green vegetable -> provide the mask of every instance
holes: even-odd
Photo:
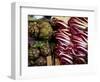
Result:
[[[39,24],[39,38],[45,39],[49,39],[51,37],[53,30],[49,22],[47,21],[40,21]]]

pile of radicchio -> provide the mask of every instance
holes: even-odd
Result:
[[[56,43],[54,50],[55,55],[57,55],[60,61],[61,66],[62,65],[73,64],[87,64],[88,62],[87,60],[88,56],[87,58],[88,52],[87,54],[88,46],[87,40],[88,38],[88,18],[86,17],[72,17],[67,21],[66,22],[55,18],[52,18],[52,21],[56,28],[56,30],[54,34],[55,39]]]

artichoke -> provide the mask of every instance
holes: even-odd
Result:
[[[50,47],[48,42],[44,42],[43,44],[42,42],[43,46],[41,46],[40,50],[40,54],[44,56],[47,56],[51,54],[50,52],[50,50],[51,52]]]
[[[40,54],[43,56],[46,56],[50,54],[50,49],[48,41],[38,41],[34,44],[33,44],[32,48],[38,48],[40,50]]]
[[[33,21],[29,23],[28,31],[30,36],[37,38],[38,36],[39,31],[37,22],[35,21]]]
[[[47,64],[46,58],[41,56],[35,61],[35,64],[38,66],[43,66]]]
[[[37,49],[29,49],[28,53],[29,57],[30,60],[34,60],[39,57],[40,51]]]
[[[42,19],[41,20],[40,22],[39,20],[39,38],[44,39],[49,39],[51,36],[53,31],[51,26],[49,22]]]

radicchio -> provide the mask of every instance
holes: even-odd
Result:
[[[56,18],[52,19],[52,21],[57,28],[57,29],[54,34],[55,36],[56,45],[54,50],[55,54],[56,55],[58,56],[60,61],[61,65],[70,64],[86,64],[87,62],[87,51],[88,47],[87,42],[87,32],[88,22],[86,17],[71,17],[69,21],[68,20],[68,24],[65,22],[60,20],[54,19]]]

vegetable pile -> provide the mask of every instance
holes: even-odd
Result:
[[[28,30],[28,66],[43,66],[47,65],[47,55],[48,57],[51,53],[51,50],[49,44],[49,40],[52,34],[52,28],[49,22],[47,21],[49,20],[43,19],[38,19],[40,20],[35,20],[29,21],[29,23],[28,27],[29,25]]]
[[[42,17],[44,18],[36,19],[28,20],[28,66],[38,66],[55,65],[62,65],[79,64],[87,64],[88,62],[88,18],[86,17],[74,17],[58,16],[60,17],[54,16],[55,17],[47,16]]]
[[[88,47],[87,42],[87,25],[88,27],[87,23],[88,24],[87,20],[88,22],[87,18],[83,17],[71,17],[68,21],[68,25],[66,22],[59,20],[55,18],[52,19],[52,20],[54,24],[57,28],[55,34],[56,45],[55,48],[55,54],[59,57],[60,63],[64,65],[69,64],[86,64],[87,62],[87,51]]]

